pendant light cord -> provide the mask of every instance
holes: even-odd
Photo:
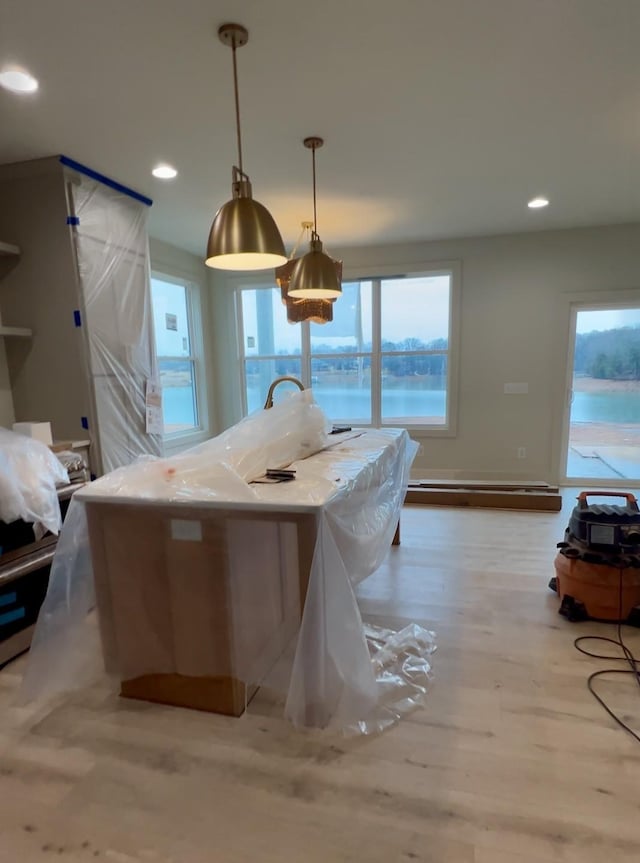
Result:
[[[234,36],[232,43],[233,68],[234,84],[235,103],[236,121],[236,126],[239,168],[240,174],[244,176],[243,167],[240,116],[238,83],[236,54],[236,41]]]
[[[314,228],[313,233],[317,239],[318,235],[317,228],[317,220],[316,197],[316,146],[312,146],[312,162],[313,184],[313,199],[314,221]]]

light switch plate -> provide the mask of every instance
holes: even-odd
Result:
[[[528,394],[528,383],[525,382],[521,383],[504,383],[504,394]]]

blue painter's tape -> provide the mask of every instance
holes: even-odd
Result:
[[[74,316],[74,322],[76,327],[81,327],[82,325],[81,314],[79,310],[74,310],[73,314]]]
[[[77,216],[68,216],[66,221],[67,225],[71,225],[76,226],[80,224],[80,218]]]
[[[58,158],[62,164],[75,170],[116,190],[148,206],[152,206],[153,200],[149,198],[85,166],[63,155]]]
[[[26,616],[26,612],[24,607],[20,607],[20,608],[7,612],[0,614],[0,626],[3,626],[25,617]]]
[[[17,596],[16,592],[12,592],[0,596],[0,607],[13,604],[17,601]]]
[[[89,429],[89,425],[88,418],[84,416],[82,417],[81,418],[81,422],[82,428],[87,430]]]

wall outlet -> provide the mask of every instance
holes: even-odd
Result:
[[[518,447],[517,450],[517,458],[519,459],[523,459],[527,458],[526,447]]]

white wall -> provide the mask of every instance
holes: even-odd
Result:
[[[0,426],[11,428],[15,418],[9,376],[6,354],[4,343],[4,339],[0,337]]]
[[[6,427],[10,428],[15,419],[6,354],[4,338],[0,337],[0,426]],[[4,273],[0,266],[0,325],[2,322],[1,314],[2,298],[2,280]]]
[[[150,237],[149,241],[151,265],[153,269],[158,269],[173,274],[204,283],[206,279],[207,268],[205,266],[202,258],[165,242]]]
[[[430,262],[459,261],[462,269],[461,339],[457,436],[450,438],[426,437],[413,469],[416,475],[453,476],[468,478],[558,481],[560,473],[560,447],[565,399],[570,303],[578,297],[610,298],[634,296],[640,304],[640,224],[370,247],[331,249],[331,255],[343,258],[347,278],[381,269],[408,272]],[[238,378],[235,369],[238,353],[233,330],[233,310],[230,286],[224,274],[211,270],[212,330],[218,415],[222,429],[239,420]],[[530,390],[527,395],[504,395],[505,382],[527,382]],[[517,447],[527,447],[527,459],[517,459]]]

